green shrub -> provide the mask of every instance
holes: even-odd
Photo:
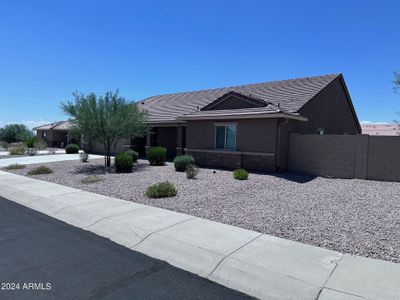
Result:
[[[25,168],[27,166],[20,164],[12,164],[8,166],[4,169],[9,170],[17,170]]]
[[[198,168],[193,164],[189,164],[188,166],[187,164],[186,171],[186,175],[188,179],[195,179],[199,172],[199,168]]]
[[[10,148],[9,149],[10,155],[24,155],[27,149],[27,147],[23,145],[24,146],[14,146]]]
[[[128,154],[132,157],[133,163],[136,163],[139,155],[139,153],[131,149],[129,150],[128,150],[124,153]]]
[[[89,154],[87,153],[80,153],[80,158],[81,162],[85,163],[88,162],[89,156]]]
[[[90,175],[80,180],[81,183],[84,184],[91,184],[99,182],[105,180],[102,177],[94,175]]]
[[[174,162],[174,166],[176,171],[179,172],[184,172],[186,169],[188,165],[193,165],[195,162],[194,157],[190,155],[178,155],[180,156],[176,156],[173,162]]]
[[[65,148],[66,154],[77,154],[79,151],[80,147],[78,145],[74,144],[68,144]]]
[[[42,166],[35,168],[31,170],[26,174],[30,175],[34,175],[49,174],[53,173],[53,170],[45,166]]]
[[[115,158],[114,164],[116,172],[119,173],[128,173],[132,171],[133,163],[133,161],[132,156],[126,153],[120,153],[122,154],[118,154]]]
[[[150,163],[150,165],[164,165],[166,160],[167,149],[164,147],[151,147],[149,150],[148,158]]]
[[[173,184],[172,184],[168,182],[159,182],[161,183],[154,184],[150,186],[146,189],[145,195],[150,198],[157,198],[172,197],[176,196],[177,192],[177,191]]]
[[[243,169],[238,169],[233,172],[233,177],[238,180],[246,180],[248,179],[248,175],[249,175],[247,171]]]
[[[28,148],[34,148],[34,145],[37,139],[37,137],[35,136],[30,138],[25,142],[25,143]]]

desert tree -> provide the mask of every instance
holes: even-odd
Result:
[[[0,129],[0,140],[4,141],[8,143],[20,142],[24,142],[33,136],[32,132],[26,125],[22,124],[9,124]]]
[[[124,138],[131,138],[143,136],[146,131],[144,120],[144,113],[140,111],[136,103],[129,102],[124,98],[119,96],[117,92],[107,92],[102,96],[97,96],[93,93],[86,95],[78,92],[73,93],[74,101],[65,102],[61,103],[61,109],[68,114],[72,123],[74,133],[79,133],[84,141],[96,141],[103,145],[105,153],[105,165],[110,167],[111,163],[111,154],[120,140]]]
[[[395,92],[399,92],[400,90],[400,71],[398,72],[394,72],[394,80],[393,78],[394,90]],[[400,119],[399,120],[395,120],[395,122],[398,126],[399,127],[399,131],[398,133],[400,136]],[[399,112],[396,114],[400,117],[400,112]]]
[[[400,88],[400,71],[398,72],[394,72],[394,80],[393,78],[394,90],[395,92],[399,92]]]

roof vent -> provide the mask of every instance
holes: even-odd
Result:
[[[200,110],[199,106],[196,106],[196,111],[199,111]]]

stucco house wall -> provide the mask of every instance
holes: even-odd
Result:
[[[343,78],[339,77],[334,80],[310,101],[299,111],[302,116],[309,118],[307,122],[296,123],[295,131],[299,133],[317,133],[318,128],[325,128],[325,134],[357,134],[361,133],[357,118],[354,111],[342,79]]]
[[[193,155],[197,163],[201,165],[228,168],[232,169],[241,167],[257,171],[271,172],[275,171],[276,131],[277,119],[240,119],[242,120],[216,121],[189,121],[186,125],[186,132],[187,144],[186,153]],[[219,124],[236,124],[237,128],[236,135],[236,151],[215,149],[216,130],[215,127]]]
[[[177,138],[177,127],[157,127],[157,131],[156,142],[157,145],[165,147],[167,150],[167,157],[168,159],[172,159],[176,156]]]
[[[111,155],[115,155],[126,151],[130,149],[131,147],[131,140],[129,139],[120,139],[116,146],[112,151]],[[96,141],[90,141],[88,146],[88,150],[87,151],[94,154],[101,154],[101,155],[105,154],[104,146],[100,143]]]
[[[68,142],[68,131],[64,131],[46,130],[37,130],[37,136],[46,142],[48,147],[57,147],[62,148],[66,146]]]
[[[300,110],[300,114],[306,117],[309,121],[305,122],[301,122],[293,120],[289,120],[281,125],[280,130],[280,151],[278,159],[278,166],[279,170],[288,170],[289,141],[289,137],[291,133],[311,134],[318,134],[318,129],[324,129],[324,134],[332,134],[339,135],[344,134],[355,135],[361,133],[357,117],[354,111],[346,88],[341,77],[339,77],[334,80]]]

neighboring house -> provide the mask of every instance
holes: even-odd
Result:
[[[364,123],[366,124],[361,124],[362,132],[362,134],[366,134],[376,136],[399,136],[400,134],[400,129],[399,125],[395,124],[377,124],[379,123],[374,124]]]
[[[356,135],[362,132],[342,74],[329,75],[263,83],[155,96],[139,102],[139,107],[147,113],[147,120],[149,127],[144,144],[146,148],[157,145],[167,147],[169,159],[178,154],[186,153],[194,156],[197,164],[210,167],[233,168],[242,167],[251,170],[270,172],[287,169],[289,133],[338,134]]]
[[[37,131],[37,136],[47,142],[48,147],[54,147],[63,148],[70,143],[75,143],[79,144],[79,139],[74,138],[71,132],[72,126],[69,121],[61,121],[32,128]]]

